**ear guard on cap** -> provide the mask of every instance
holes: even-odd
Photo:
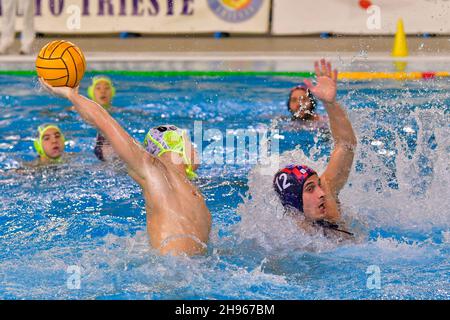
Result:
[[[114,98],[116,91],[111,79],[109,77],[102,75],[101,76],[97,76],[93,77],[92,82],[92,84],[88,87],[87,92],[88,97],[92,100],[94,100],[94,90],[97,83],[103,81],[107,82],[110,86],[111,90],[111,98]]]
[[[186,154],[185,137],[186,132],[172,125],[163,125],[150,129],[145,138],[143,143],[146,150],[151,154],[158,157],[167,152],[173,152],[178,154],[182,157],[184,162],[186,165],[186,175],[191,180],[197,178],[197,175],[194,171],[190,159]]]

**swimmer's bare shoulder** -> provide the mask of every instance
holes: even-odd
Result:
[[[204,198],[195,185],[189,182],[186,177],[175,170],[168,161],[164,162],[146,153],[144,164],[146,174],[143,178],[133,171],[129,171],[130,176],[142,187],[146,202],[147,226],[152,246],[164,254],[171,252],[176,253],[180,251],[191,255],[204,252],[209,237],[211,221],[211,215],[206,205]]]
[[[66,111],[77,112],[77,111],[74,105],[67,107],[65,109]],[[108,112],[113,113],[117,111],[117,108],[113,106],[109,106],[107,109]]]
[[[326,175],[322,174],[320,177],[321,186],[327,196],[325,198],[325,205],[327,209],[327,218],[333,221],[337,221],[340,220],[340,202],[338,196],[338,191],[335,190],[330,182],[328,177]]]
[[[43,168],[53,166],[53,167],[66,163],[70,161],[74,158],[76,154],[72,152],[65,152],[62,157],[62,158],[58,163],[54,163],[46,164],[42,163],[38,157],[35,159],[30,161],[26,161],[22,162],[20,167],[13,170],[17,173],[28,173],[34,170],[35,169]]]

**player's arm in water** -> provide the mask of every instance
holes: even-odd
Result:
[[[78,88],[60,87],[51,87],[43,80],[39,79],[43,87],[48,91],[56,95],[69,99],[73,104],[76,110],[84,120],[98,128],[108,140],[117,154],[127,165],[130,175],[140,184],[146,176],[145,171],[148,167],[144,164],[153,163],[156,159],[144,150],[142,146],[126,132],[108,112],[98,104],[78,94]]]
[[[357,144],[357,140],[350,122],[345,111],[336,100],[337,82],[338,71],[336,69],[332,70],[331,64],[323,59],[315,63],[315,71],[317,79],[317,83],[315,87],[308,79],[304,81],[313,94],[322,101],[328,114],[332,136],[334,141],[334,147],[328,164],[325,171],[321,176],[321,180],[327,184],[331,192],[337,195],[347,181],[352,165],[354,157],[354,152]]]

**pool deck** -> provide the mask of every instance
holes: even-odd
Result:
[[[181,67],[172,63],[191,61],[197,61],[223,63],[218,68],[236,69],[236,67],[224,65],[223,62],[244,62],[248,61],[265,63],[269,65],[261,69],[290,70],[296,68],[304,69],[311,65],[311,61],[321,57],[327,58],[335,62],[340,61],[345,65],[357,62],[391,63],[393,59],[390,55],[394,37],[380,36],[366,37],[333,37],[324,39],[317,36],[294,37],[246,36],[235,36],[217,39],[211,36],[150,36],[121,39],[117,36],[101,37],[85,36],[83,37],[63,37],[75,43],[83,49],[87,60],[93,68],[98,68],[99,63],[106,64],[105,69],[112,68],[112,64],[122,64],[118,67],[126,68],[125,63],[157,63],[156,69],[176,70]],[[429,70],[431,62],[435,67],[435,71],[450,71],[450,37],[442,36],[434,37],[408,37],[409,57],[400,59],[409,61],[418,66],[425,60],[427,65],[421,65],[418,69]],[[48,42],[57,38],[52,37],[36,38],[33,48],[33,53],[29,55],[21,55],[17,53],[20,45],[17,39],[9,55],[0,55],[0,70],[25,69],[32,69],[36,54],[41,47]],[[194,65],[190,65],[190,69],[199,69]],[[154,67],[146,64],[144,68]]]

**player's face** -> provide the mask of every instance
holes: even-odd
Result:
[[[54,159],[59,157],[63,154],[64,150],[64,142],[63,137],[60,132],[56,129],[54,128],[50,128],[46,130],[45,131],[42,137],[42,146],[45,154],[50,158]]]
[[[105,81],[100,81],[95,85],[94,90],[94,100],[101,105],[109,105],[111,104],[112,94],[111,87],[109,83]]]
[[[317,220],[325,218],[326,214],[325,194],[321,186],[319,177],[317,175],[313,175],[307,179],[303,186],[303,209],[305,217],[306,217],[312,220]]]
[[[300,109],[300,114],[297,116],[301,117],[307,113],[312,109],[312,105],[307,93],[304,89],[297,89],[292,92],[289,102],[289,104],[290,110],[294,113],[298,112]]]

